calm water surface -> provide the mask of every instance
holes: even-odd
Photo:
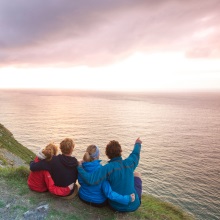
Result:
[[[158,197],[163,200],[171,202],[194,214],[199,219],[220,219],[220,93],[162,94],[135,94],[97,93],[66,91],[0,91],[0,122],[11,131],[19,142],[35,152],[52,141],[58,145],[64,137],[73,138],[76,144],[74,153],[77,158],[81,159],[87,146],[91,144],[97,144],[101,149],[101,159],[107,161],[104,151],[106,144],[113,139],[118,140],[122,145],[124,157],[128,156],[132,149],[135,139],[140,136],[143,142],[140,163],[138,169],[142,174],[144,192]]]

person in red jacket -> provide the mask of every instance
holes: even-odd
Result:
[[[65,187],[61,187],[55,186],[54,182],[50,174],[47,170],[42,170],[40,171],[31,171],[27,182],[30,189],[34,191],[40,192],[44,192],[48,191],[53,194],[60,196],[65,196],[69,195],[72,189],[73,189],[74,183],[70,184],[70,185]],[[40,150],[37,155],[34,161],[37,162],[44,159],[47,161],[50,161],[54,155],[57,155],[58,149],[54,144],[50,144],[45,147],[45,148]]]

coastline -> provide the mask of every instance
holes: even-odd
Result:
[[[130,213],[120,213],[113,211],[107,207],[101,210],[84,204],[76,197],[71,201],[67,201],[66,207],[63,207],[63,200],[59,198],[56,198],[52,195],[48,193],[38,193],[30,191],[26,183],[29,172],[28,164],[34,157],[34,153],[19,143],[15,140],[12,133],[0,123],[0,160],[1,164],[0,173],[0,180],[2,188],[1,193],[2,197],[0,200],[0,212],[7,217],[13,218],[19,216],[23,218],[27,213],[31,216],[24,219],[33,219],[33,215],[29,214],[32,213],[42,215],[46,218],[53,215],[53,219],[59,219],[60,216],[66,216],[62,219],[76,218],[75,219],[131,219],[174,219],[194,220],[192,215],[182,210],[182,209],[171,204],[160,200],[150,195],[143,195],[141,205],[137,211]],[[66,215],[66,208],[70,213],[74,211],[74,215],[72,214]],[[11,202],[12,200],[11,193],[15,199],[17,198],[16,202]],[[36,211],[40,208],[44,209],[43,213]],[[32,204],[29,202],[34,199],[36,201]],[[15,208],[19,204],[21,208]],[[82,213],[81,209],[85,210],[85,213]]]

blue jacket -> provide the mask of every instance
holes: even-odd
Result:
[[[132,152],[129,157],[124,160],[120,157],[113,158],[109,163],[101,167],[92,173],[88,173],[84,170],[82,166],[78,166],[78,170],[79,174],[86,183],[92,185],[96,185],[107,179],[112,187],[112,190],[122,195],[130,195],[131,193],[135,193],[135,201],[127,205],[121,204],[115,201],[109,201],[110,206],[114,209],[122,212],[135,211],[140,205],[140,201],[137,193],[134,186],[134,175],[133,173],[139,162],[140,155],[141,145],[140,143],[136,143]]]
[[[108,181],[102,181],[98,184],[93,186],[86,184],[80,176],[78,176],[78,182],[79,182],[81,186],[79,190],[79,196],[85,201],[93,203],[100,204],[104,202],[108,198],[111,200],[116,201],[125,205],[128,205],[131,199],[129,194],[124,196],[112,191],[111,187]],[[100,160],[95,160],[91,162],[84,162],[82,165],[85,170],[89,173],[93,173],[93,172],[101,167]]]

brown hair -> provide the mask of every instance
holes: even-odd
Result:
[[[56,155],[58,152],[58,147],[55,145],[51,143],[47,145],[42,151],[42,152],[46,157],[45,159],[48,161],[50,161],[54,155]]]
[[[108,158],[110,159],[121,156],[122,151],[121,146],[118,141],[113,140],[111,141],[107,144],[105,152]]]
[[[96,152],[96,146],[94,145],[89,145],[86,150],[86,153],[84,154],[83,161],[90,162],[94,160],[96,158],[91,157],[91,153],[92,154]]]
[[[65,138],[60,144],[60,149],[63,154],[68,154],[72,153],[73,150],[75,145],[72,139],[68,138]]]

